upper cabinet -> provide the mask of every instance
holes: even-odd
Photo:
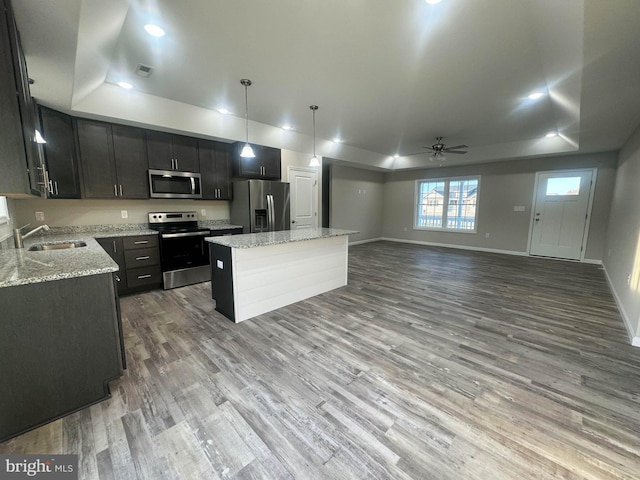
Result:
[[[74,138],[73,119],[68,115],[41,106],[39,110],[42,133],[47,142],[43,147],[47,173],[45,178],[47,197],[54,198],[80,198],[81,194]]]
[[[199,157],[202,186],[202,199],[228,200],[232,200],[232,144],[199,139],[198,144]]]
[[[39,149],[35,141],[35,131],[36,125],[34,103],[29,91],[29,80],[24,56],[21,49],[20,40],[9,0],[0,0],[0,113],[0,169],[3,173],[0,177],[0,195],[39,195],[43,184],[43,171]]]
[[[146,130],[146,138],[148,161],[149,169],[186,171],[195,172],[199,172],[198,147],[196,138],[156,131]]]
[[[138,128],[118,125],[85,119],[76,119],[76,126],[85,198],[148,198],[148,191],[147,170],[144,131]]]
[[[244,142],[236,142],[233,147],[234,163],[234,173],[236,177],[255,179],[264,179],[279,180],[281,177],[281,150],[275,148],[251,144],[255,154],[255,158],[249,158],[241,157],[240,153],[245,144]]]

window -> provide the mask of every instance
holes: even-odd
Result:
[[[4,224],[8,222],[8,209],[5,197],[0,197],[0,224]]]
[[[580,185],[581,177],[572,177],[550,178],[547,180],[546,196],[575,196],[580,194]]]
[[[480,177],[465,177],[461,178],[438,179],[420,180],[416,182],[416,200],[415,229],[435,229],[472,232],[476,232],[478,194]]]

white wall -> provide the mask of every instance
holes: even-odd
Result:
[[[615,177],[616,153],[607,153],[530,159],[475,165],[395,172],[387,174],[387,180],[384,191],[384,210],[382,236],[386,238],[526,254],[528,244],[535,175],[539,171],[597,167],[597,180],[585,259],[602,260],[610,203]],[[419,230],[413,230],[415,183],[417,179],[450,177],[480,174],[481,179],[480,186],[477,233],[460,233]],[[514,212],[514,206],[525,206],[525,212]]]
[[[350,242],[358,242],[366,240],[380,239],[382,231],[382,215],[384,200],[384,177],[383,173],[332,164],[331,171],[330,224],[332,228],[350,229],[360,231],[358,235],[350,235]]]
[[[640,346],[640,187],[640,127],[620,150],[614,194],[611,205],[610,218],[604,257],[604,265],[606,273],[624,319],[630,336],[634,345]]]

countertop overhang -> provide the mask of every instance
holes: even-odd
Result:
[[[359,233],[359,231],[328,228],[307,228],[307,229],[279,231],[216,237],[206,237],[205,241],[233,248],[245,249],[296,242],[313,240],[325,238],[350,235]]]

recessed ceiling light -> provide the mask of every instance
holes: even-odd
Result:
[[[224,108],[219,108],[217,111],[222,114],[228,114],[231,112],[228,109]]]
[[[392,156],[394,157],[392,158],[396,159],[400,157],[400,155],[398,154],[396,154]]]
[[[161,37],[165,35],[165,30],[160,27],[154,24],[148,24],[144,26],[145,31],[150,35],[154,36],[155,37]]]
[[[133,87],[133,85],[129,83],[124,81],[121,81],[117,83],[117,85],[124,89],[132,89]]]
[[[425,0],[426,2],[427,3],[432,5],[437,4],[441,2],[441,0]]]
[[[549,138],[554,137],[558,135],[558,133],[554,131],[550,131],[552,132],[548,132],[545,136]]]
[[[284,126],[283,124],[281,128],[285,130],[291,130],[293,127],[291,125],[285,124]]]
[[[337,137],[332,140],[335,143],[341,143],[343,140],[339,137]]]
[[[543,92],[535,91],[537,92],[533,92],[527,96],[531,100],[536,100],[544,96],[544,94]]]

